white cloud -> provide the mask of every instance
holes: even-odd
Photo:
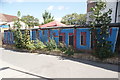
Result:
[[[63,6],[56,6],[50,5],[52,6],[48,6],[47,10],[52,11],[53,9],[58,10],[66,10],[70,8]]]
[[[55,20],[60,22],[62,18],[55,18]]]
[[[56,9],[61,10],[65,10],[70,8],[63,6],[58,6],[58,8]]]
[[[61,10],[65,9],[65,7],[63,6],[58,6],[58,9]]]
[[[50,6],[46,9],[48,10],[49,10],[49,11],[54,9],[54,6]]]
[[[58,10],[66,10],[70,8],[63,6],[56,6],[50,5],[52,6],[48,6],[47,10],[52,11],[53,9]]]

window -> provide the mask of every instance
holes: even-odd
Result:
[[[42,35],[46,34],[45,33],[43,29],[42,31]]]
[[[84,45],[84,42],[83,35],[81,35],[81,45]]]
[[[81,44],[79,45],[86,45],[86,32],[81,32],[80,41]]]
[[[70,35],[69,38],[69,45],[73,46],[74,42],[73,38],[75,37],[72,35]]]
[[[63,40],[63,36],[60,35],[59,38],[59,42],[62,42]]]

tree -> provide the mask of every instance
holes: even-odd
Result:
[[[20,29],[21,28],[20,19],[21,21],[20,16],[21,14],[19,10],[17,14],[18,18],[18,19],[14,21],[14,29],[12,30],[14,34],[15,47],[16,46],[18,48],[22,48],[23,42],[24,42],[23,39],[22,33]]]
[[[45,10],[46,11],[42,14],[43,20],[45,22],[41,23],[44,24],[48,23],[52,21],[54,21],[54,17],[50,15],[52,14],[50,13]]]
[[[91,22],[91,26],[92,40],[94,41],[93,45],[94,43],[94,51],[93,55],[94,55],[100,59],[102,60],[112,56],[111,45],[112,45],[110,41],[107,41],[107,40],[109,36],[109,25],[111,22],[111,18],[110,13],[111,15],[112,11],[110,8],[108,11],[101,12],[106,8],[106,3],[101,1],[97,1],[96,5],[94,5],[96,6],[91,8],[91,9],[93,13],[90,17],[94,20]],[[97,25],[101,26],[99,28],[95,26]]]
[[[22,19],[20,17],[21,14],[19,10],[17,14],[18,15],[18,19],[16,21],[15,19],[14,25],[15,29],[12,30],[14,34],[14,38],[15,46],[18,48],[27,48],[27,45],[31,44],[29,32],[30,31],[26,29],[23,31],[22,32],[20,28],[21,28],[20,20],[21,22]],[[28,23],[28,25],[30,24],[32,23]]]
[[[72,13],[73,14],[69,14],[63,17],[62,18],[61,22],[68,25],[84,25],[86,22],[86,14],[82,14]]]
[[[39,19],[36,18],[32,16],[28,15],[26,16],[22,16],[21,21],[23,21],[26,25],[27,23],[28,27],[40,26],[39,25]]]

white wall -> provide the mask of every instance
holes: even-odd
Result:
[[[112,13],[111,16],[112,20],[111,23],[115,23],[115,18],[116,10],[116,6],[117,0],[103,0],[106,1],[106,9],[102,12],[106,12],[110,9],[112,9]],[[91,12],[88,12],[87,15],[87,21],[90,21],[89,15],[90,17]],[[120,2],[119,4],[118,11],[118,15],[120,15]],[[117,22],[120,22],[120,18],[117,18]],[[117,17],[118,17],[118,16],[117,15]]]
[[[112,20],[111,23],[115,23],[115,19],[116,7],[116,2],[107,2],[106,5],[106,9],[102,12],[106,11],[105,12],[109,10],[110,9],[112,9],[112,12],[111,16]]]
[[[21,26],[22,24],[21,29],[25,29],[26,28],[26,24],[20,21]],[[6,24],[11,26],[9,27],[12,28],[13,28],[14,24],[14,22],[10,22]]]
[[[117,19],[117,23],[120,23],[120,0],[119,1],[118,5],[118,9],[117,13],[118,11],[117,16],[118,16]]]

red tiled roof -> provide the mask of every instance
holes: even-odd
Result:
[[[50,22],[46,24],[39,26],[40,27],[49,27],[62,26],[68,26],[64,24],[57,21],[53,21],[51,22]]]
[[[18,18],[19,17],[15,16],[4,14],[0,13],[0,21],[3,22],[11,22]]]

